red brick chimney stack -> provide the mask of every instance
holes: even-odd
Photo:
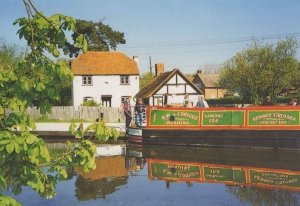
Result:
[[[161,64],[155,64],[155,76],[157,76],[162,73],[164,73],[164,64],[160,63]]]

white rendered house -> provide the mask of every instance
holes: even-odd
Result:
[[[74,75],[73,84],[73,106],[78,106],[82,105],[84,101],[92,100],[106,107],[119,107],[128,96],[134,96],[139,90],[139,74],[137,56],[132,59],[119,52],[102,52],[90,51],[80,56],[71,62],[71,68]]]

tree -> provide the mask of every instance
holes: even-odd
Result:
[[[91,51],[103,51],[116,50],[117,45],[120,44],[125,44],[126,40],[124,38],[124,33],[118,32],[120,31],[115,31],[108,25],[106,25],[101,22],[97,22],[81,20],[77,19],[76,22],[76,29],[74,33],[72,35],[73,40],[76,40],[78,36],[83,35],[87,38],[88,46],[88,50]],[[78,48],[75,47],[68,43],[67,43],[64,49],[65,52],[70,52],[70,56],[76,56],[80,53],[79,52]]]
[[[297,59],[295,57],[298,45],[296,39],[292,38],[287,38],[284,40],[279,41],[276,45],[268,44],[263,45],[256,41],[245,50],[238,53],[226,63],[221,73],[220,84],[222,87],[227,88],[233,91],[237,91],[244,99],[246,101],[255,104],[261,104],[265,96],[271,96],[274,101],[276,101],[277,97],[287,88],[291,87],[296,82],[295,78],[299,75],[300,72]]]
[[[153,74],[149,72],[145,72],[147,73],[142,74],[140,78],[140,89],[142,89],[150,83],[153,78]]]
[[[20,50],[16,45],[12,45],[8,43],[4,42],[1,42],[0,45],[0,61],[2,65],[6,65],[6,68],[10,66],[15,66],[23,57],[25,53],[25,51]]]
[[[249,203],[252,205],[287,205],[294,206],[299,205],[297,192],[293,192],[282,189],[267,189],[255,187],[251,187],[231,186],[227,186],[226,190],[234,196],[242,202],[240,203]]]
[[[61,14],[57,14],[47,17],[37,10],[30,0],[23,0],[28,15],[27,18],[19,18],[13,23],[19,25],[18,35],[21,39],[25,39],[30,47],[30,51],[23,57],[14,61],[9,61],[6,63],[0,63],[0,166],[0,188],[6,189],[8,185],[12,186],[12,193],[17,194],[22,193],[22,186],[28,186],[32,188],[42,196],[48,198],[52,198],[55,194],[55,189],[57,181],[67,178],[67,169],[76,166],[81,166],[86,172],[95,168],[95,147],[89,138],[83,139],[88,131],[94,131],[96,139],[106,140],[110,137],[118,138],[119,134],[115,129],[107,128],[103,122],[95,123],[84,129],[82,124],[77,125],[73,123],[70,127],[70,132],[79,140],[73,143],[67,142],[67,148],[64,153],[57,156],[50,156],[49,152],[44,141],[40,138],[29,132],[36,127],[33,120],[24,110],[38,98],[38,106],[43,114],[49,112],[51,107],[51,101],[59,100],[59,96],[58,89],[60,81],[72,75],[70,70],[64,63],[53,61],[60,56],[60,51],[65,45],[67,41],[66,33],[75,31],[75,19]],[[84,51],[87,51],[87,42],[83,35],[78,35],[72,45]],[[19,205],[17,201],[0,192],[0,205]],[[47,166],[49,172],[47,172],[40,166]],[[10,114],[6,114],[6,110],[11,110]]]
[[[61,106],[67,106],[72,105],[72,85],[73,75],[69,75],[71,76],[65,76],[65,78],[61,79],[59,84],[58,86],[58,90],[60,98],[61,99],[57,100],[50,102],[54,105]],[[59,61],[57,62],[64,64],[64,66],[71,70],[70,65],[70,59],[62,58],[61,58],[57,60]]]

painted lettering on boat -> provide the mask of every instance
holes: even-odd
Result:
[[[235,168],[217,167],[203,166],[204,174],[204,180],[209,181],[229,182],[246,183],[245,172],[246,171],[241,168]]]
[[[299,112],[297,111],[249,111],[249,123],[250,127],[252,125],[298,125],[299,123]]]
[[[199,111],[187,111],[169,110],[151,110],[150,117],[150,125],[165,126],[163,125],[172,126],[184,125],[189,126],[198,126],[199,124]]]
[[[150,162],[149,165],[151,169],[151,174],[153,179],[153,177],[165,179],[200,179],[201,176],[200,171],[201,171],[199,166],[198,165],[174,164],[166,163],[154,162]]]
[[[148,165],[149,177],[153,179],[160,179],[176,181],[189,181],[212,182],[229,183],[245,185],[260,184],[258,185],[274,188],[286,188],[300,190],[300,171],[294,171],[278,169],[258,168],[254,168],[239,166],[233,166],[227,165],[227,166],[215,164],[200,163],[189,163],[173,161],[153,159],[148,159]]]
[[[261,171],[251,170],[250,173],[250,177],[251,183],[265,184],[268,185],[284,186],[295,187],[299,187],[300,179],[300,175],[298,174],[293,174],[279,173],[275,172]]]
[[[202,125],[205,126],[223,126],[230,125],[228,126],[244,125],[244,111],[228,111],[224,110],[226,111],[203,111],[202,120]]]

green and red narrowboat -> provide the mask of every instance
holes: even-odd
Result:
[[[300,107],[296,106],[263,106],[240,108],[231,107],[202,109],[198,108],[172,107],[164,107],[148,106],[146,112],[146,121],[144,127],[128,127],[127,134],[128,141],[144,144],[190,145],[208,146],[233,147],[238,146],[267,148],[300,149]]]

